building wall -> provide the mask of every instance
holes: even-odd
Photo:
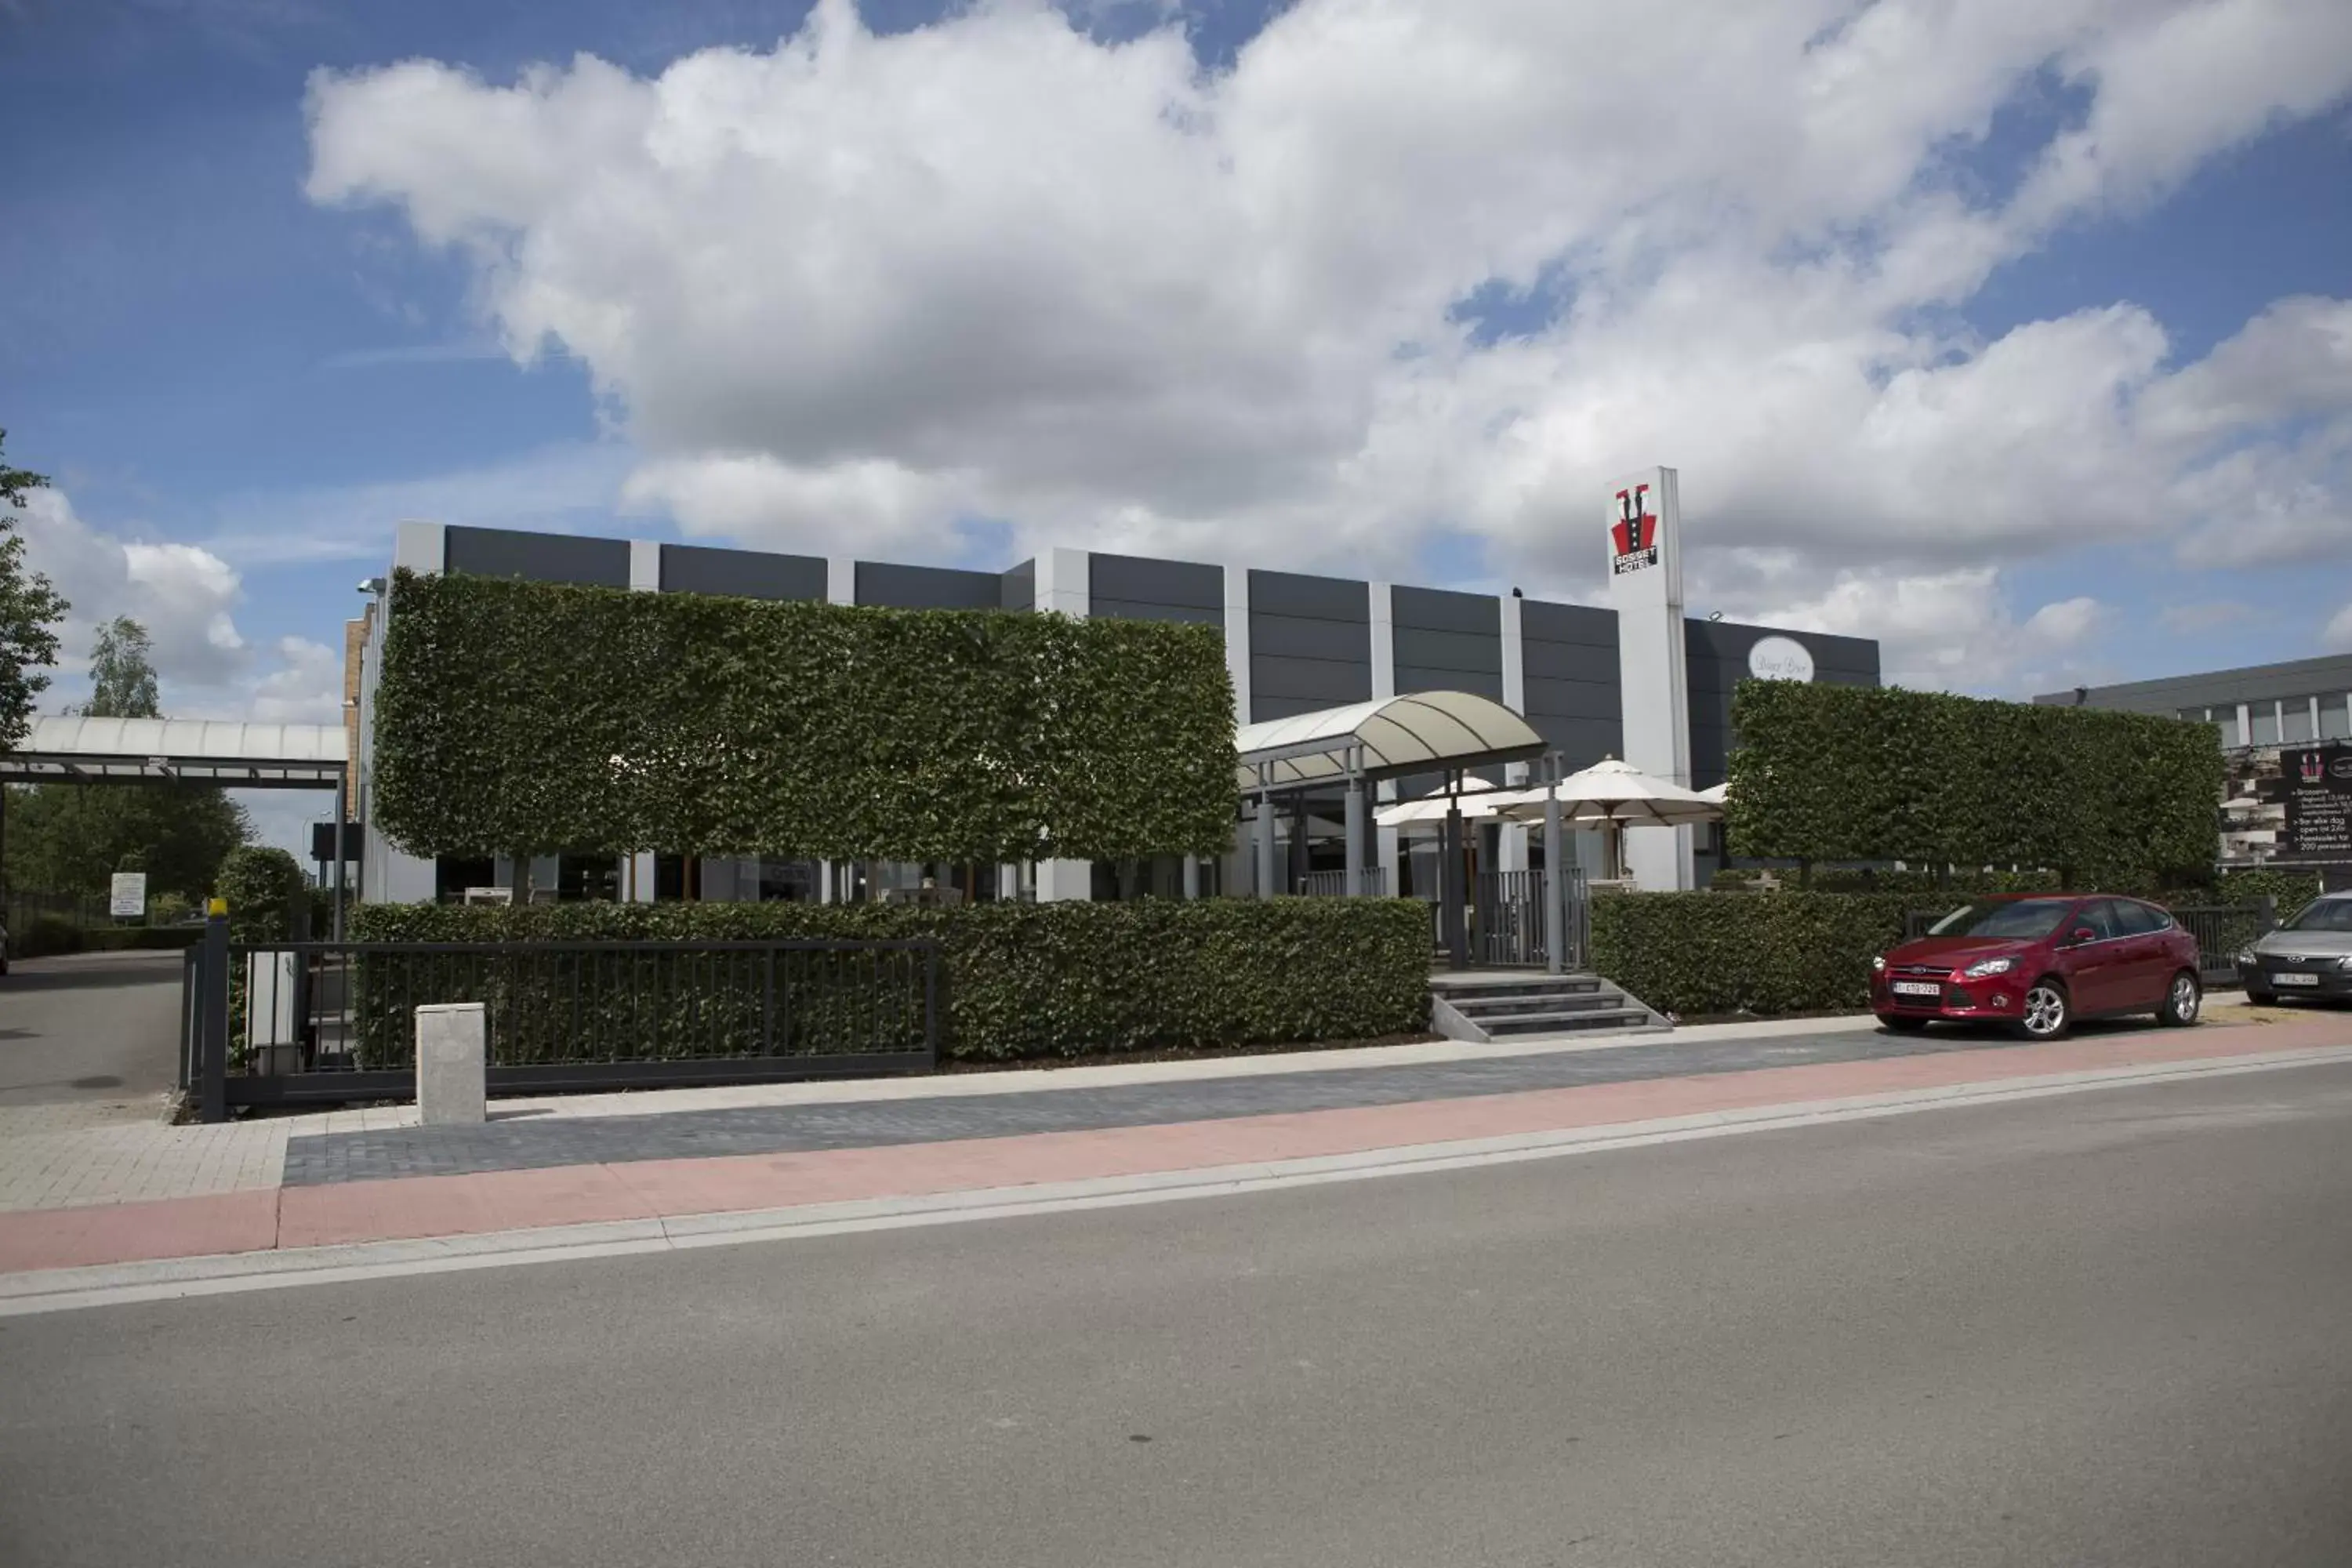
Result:
[[[1211,625],[1223,628],[1248,721],[1258,721],[1415,689],[1455,689],[1502,700],[1517,694],[1528,721],[1574,770],[1622,752],[1623,716],[1617,616],[1606,608],[1341,578],[1097,552],[1060,552],[995,573],[687,545],[636,545],[637,587],[925,608],[1034,609],[1049,565],[1055,604],[1083,604],[1076,613]],[[1685,624],[1694,785],[1719,784],[1730,743],[1729,697],[1755,642],[1769,633],[1806,645],[1822,680],[1874,685],[1880,679],[1877,645],[1865,640],[1696,620]],[[509,531],[403,525],[397,564],[422,570],[454,570],[622,587],[633,585],[631,542]],[[364,769],[370,660],[380,653],[381,628],[362,621],[347,633],[347,689],[354,742]],[[415,898],[415,865],[389,879]],[[730,886],[724,866],[709,870],[713,886]],[[1428,781],[1399,781],[1405,796]]]
[[[2336,656],[2036,696],[2037,704],[2071,705],[2168,715],[2214,723],[2224,749],[2265,748],[2352,737],[2352,654]]]
[[[1251,568],[1249,573],[1250,721],[1256,722],[1369,700],[1372,693],[1369,584],[1363,582]]]

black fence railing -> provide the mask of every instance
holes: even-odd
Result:
[[[184,986],[183,1068],[208,1119],[240,1105],[412,1097],[416,1008],[429,1005],[478,1003],[484,1006],[490,1093],[655,1087],[922,1071],[937,1066],[945,1008],[939,950],[928,941],[352,942],[230,943],[222,939],[192,952]]]
[[[1547,873],[1541,869],[1478,871],[1473,879],[1465,915],[1468,960],[1475,965],[1485,967],[1548,967],[1549,961],[1545,905]],[[1564,936],[1561,968],[1571,971],[1582,969],[1590,960],[1590,888],[1582,870],[1571,867],[1564,871]],[[1428,899],[1433,951],[1443,954],[1446,947],[1443,904]]]
[[[1308,872],[1299,879],[1298,891],[1303,897],[1344,897],[1348,895],[1347,874],[1344,869]],[[1360,872],[1362,881],[1362,897],[1386,897],[1386,876],[1384,867],[1367,864]]]

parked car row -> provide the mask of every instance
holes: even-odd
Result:
[[[1872,1009],[1889,1030],[1912,1033],[1937,1021],[2000,1024],[2032,1040],[2056,1040],[2083,1019],[2147,1014],[2169,1026],[2195,1024],[2202,1005],[2198,940],[2159,905],[2112,895],[2032,894],[1981,898],[1952,912],[1919,939],[1906,942],[1873,961]],[[2285,996],[2352,999],[2352,891],[2324,895],[2236,955],[2236,967],[2250,1001],[2267,1005]]]

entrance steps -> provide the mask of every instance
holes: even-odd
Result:
[[[1588,973],[1547,974],[1519,969],[1437,973],[1431,980],[1433,1029],[1447,1037],[1479,1044],[1513,1037],[1575,1032],[1664,1031],[1670,1027],[1663,1016],[1601,977]]]

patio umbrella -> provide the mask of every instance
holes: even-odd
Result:
[[[1485,818],[1496,815],[1496,802],[1503,797],[1491,793],[1465,794],[1456,796],[1442,792],[1381,808],[1375,815],[1375,824],[1385,828],[1442,823],[1447,815],[1449,805],[1458,806],[1460,816],[1466,821]],[[1463,791],[1492,792],[1495,787],[1486,780],[1473,776],[1463,779]]]
[[[1718,806],[1726,805],[1727,799],[1727,783],[1717,784],[1707,789],[1696,792],[1699,798],[1712,803]]]
[[[1512,821],[1542,821],[1548,798],[1557,797],[1563,823],[1615,827],[1621,847],[1617,858],[1622,864],[1622,832],[1627,826],[1668,826],[1720,818],[1724,806],[1696,792],[1647,774],[1620,760],[1608,758],[1550,786],[1513,792],[1495,797],[1497,814]]]

